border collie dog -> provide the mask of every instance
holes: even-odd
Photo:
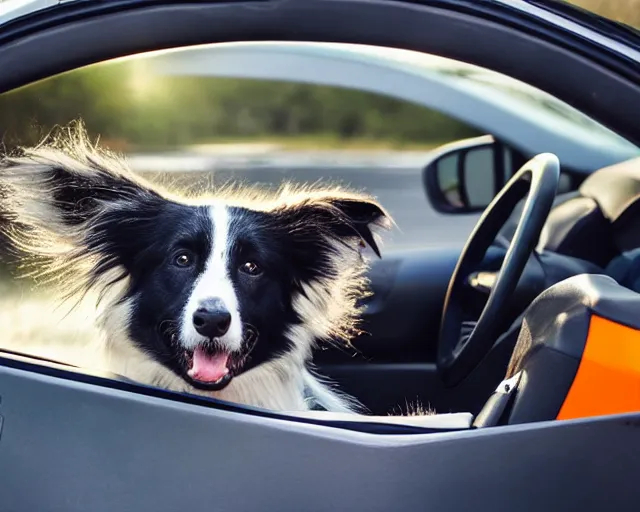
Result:
[[[61,286],[65,298],[97,293],[96,311],[101,367],[142,383],[274,410],[302,411],[316,406],[332,411],[357,411],[357,402],[333,389],[310,372],[311,351],[316,341],[348,340],[357,332],[358,300],[367,293],[363,241],[380,256],[376,240],[379,229],[390,227],[391,219],[371,197],[336,189],[285,187],[275,194],[247,190],[229,191],[208,197],[176,196],[136,176],[119,158],[89,142],[83,130],[71,131],[63,138],[4,158],[0,164],[1,211],[9,220],[7,232],[20,253],[34,258],[40,275]]]

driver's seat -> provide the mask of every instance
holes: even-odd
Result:
[[[603,275],[580,275],[566,280],[548,289],[533,302],[525,314],[521,331],[509,365],[506,378],[491,397],[473,424],[478,427],[535,422],[549,420],[563,420],[640,411],[640,294],[623,287],[611,278]]]

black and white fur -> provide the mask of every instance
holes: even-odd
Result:
[[[336,189],[286,188],[270,195],[252,191],[229,191],[210,197],[176,197],[133,174],[120,159],[90,143],[82,130],[72,130],[63,138],[3,159],[0,168],[3,214],[10,218],[8,234],[22,254],[34,256],[38,274],[59,285],[68,297],[98,292],[97,324],[102,334],[99,344],[103,367],[137,381],[182,392],[200,393],[235,402],[276,410],[306,410],[312,402],[330,411],[356,411],[357,403],[328,386],[310,372],[311,349],[318,340],[349,340],[357,331],[358,299],[366,293],[365,262],[360,252],[364,241],[379,255],[375,237],[376,229],[389,227],[390,218],[372,198]],[[222,353],[230,356],[226,365],[230,373],[217,382],[201,382],[190,373],[194,350],[209,357]],[[197,311],[222,312],[229,322],[215,335],[205,336],[196,324]]]

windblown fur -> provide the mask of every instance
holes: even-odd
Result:
[[[310,371],[311,350],[317,342],[335,341],[348,342],[358,331],[358,299],[367,294],[366,263],[359,251],[363,241],[379,254],[377,232],[390,226],[390,217],[372,198],[337,188],[285,186],[273,194],[254,189],[227,188],[209,193],[176,195],[135,175],[121,158],[91,143],[81,127],[63,133],[34,148],[26,148],[0,162],[1,209],[7,220],[6,233],[24,260],[23,270],[47,285],[53,285],[64,300],[96,295],[96,323],[100,331],[100,360],[88,363],[141,382],[180,391],[205,394],[231,401],[278,410],[299,410],[309,408],[309,399],[327,409],[339,412],[357,409],[357,402],[335,391]],[[201,389],[187,374],[189,359],[202,348],[210,359],[221,350],[230,353],[232,379],[222,390]],[[230,330],[219,338],[204,339],[192,329],[191,316],[198,300],[219,295],[218,284],[232,320]],[[172,265],[173,243],[188,245],[194,268]],[[253,270],[256,258],[261,275],[238,273],[237,268]],[[251,256],[248,262],[242,259],[246,246]]]

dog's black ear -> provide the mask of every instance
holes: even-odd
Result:
[[[382,207],[370,196],[338,190],[285,189],[278,199],[278,204],[271,211],[276,230],[272,231],[274,237],[282,242],[282,255],[287,261],[291,273],[294,294],[293,309],[314,339],[337,340],[347,340],[359,332],[357,327],[361,310],[359,300],[370,293],[366,277],[367,259],[362,257],[361,248],[366,242],[380,258],[380,251],[376,239],[377,231],[391,227],[392,220]]]
[[[2,209],[12,221],[38,228],[43,228],[64,237],[66,231],[93,219],[102,212],[118,207],[125,208],[129,206],[159,199],[159,195],[138,178],[115,156],[92,145],[87,139],[83,131],[77,131],[53,144],[24,149],[15,155],[3,158],[0,162],[0,187],[2,191]]]
[[[306,193],[302,199],[291,201],[286,209],[296,219],[293,224],[304,225],[309,229],[339,241],[346,242],[354,238],[366,243],[371,247],[379,258],[381,254],[374,235],[379,231],[390,227],[392,223],[391,218],[381,205],[369,196],[339,191],[315,191]]]
[[[146,232],[167,200],[157,191],[135,176],[119,158],[90,144],[83,131],[72,131],[64,138],[2,158],[0,165],[0,227],[11,242],[9,249],[23,261],[37,260],[34,272],[43,276],[65,276],[70,287],[96,284],[106,273],[111,273],[109,280],[115,282],[125,277],[130,267],[129,263],[144,249],[143,242],[135,233]]]
[[[387,228],[390,222],[390,218],[380,205],[373,200],[365,197],[329,197],[324,200],[334,208],[339,214],[338,218],[330,220],[329,224],[338,236],[345,237],[352,236],[354,231],[357,233],[361,240],[370,246],[379,258],[381,255],[380,250],[376,242],[374,235],[376,228]]]

